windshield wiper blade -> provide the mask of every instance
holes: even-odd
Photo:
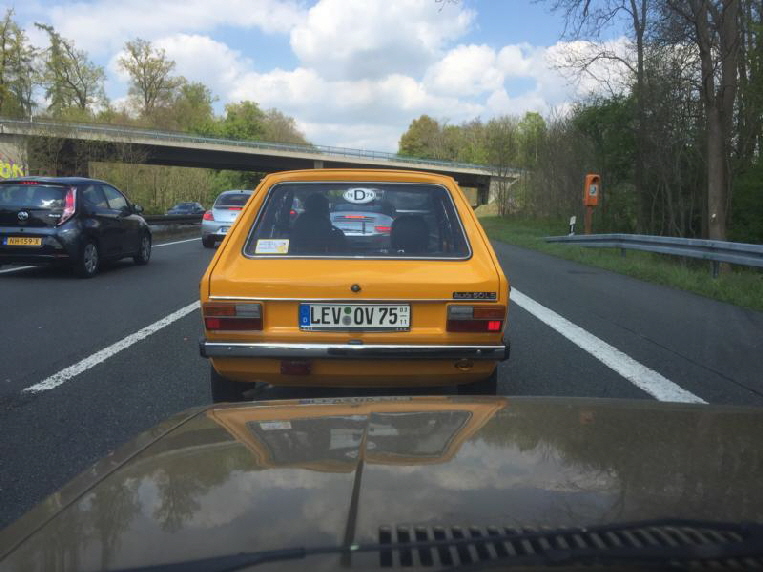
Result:
[[[355,544],[343,546],[301,547],[277,550],[241,553],[168,564],[164,564],[125,570],[120,572],[230,572],[270,562],[303,559],[309,556],[325,554],[351,554],[355,552],[372,552],[389,555],[393,552],[412,554],[424,550],[477,547],[493,547],[494,555],[465,562],[455,561],[449,570],[479,570],[492,565],[510,566],[584,564],[613,564],[617,563],[658,564],[704,561],[720,561],[737,558],[763,557],[763,523],[732,523],[679,519],[660,519],[580,528],[545,529],[537,531],[516,531],[478,536],[407,542],[388,542],[373,544]],[[701,533],[711,533],[715,541],[680,544],[674,541],[666,545],[650,546],[571,547],[561,548],[550,545],[548,540],[569,535],[585,536],[640,531],[656,532],[682,531],[687,529]],[[499,553],[496,547],[508,543],[537,542],[546,539],[547,549],[523,554]]]

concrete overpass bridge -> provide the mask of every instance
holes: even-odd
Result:
[[[76,142],[96,142],[103,146],[110,160],[148,164],[252,171],[266,173],[293,169],[354,167],[423,170],[451,176],[463,187],[475,187],[478,205],[493,201],[499,181],[513,183],[520,175],[519,169],[496,169],[490,166],[411,158],[390,153],[319,145],[296,145],[211,138],[191,134],[150,130],[102,124],[79,124],[44,121],[25,121],[0,118],[0,177],[6,178],[28,172],[29,142],[51,140],[60,141],[60,175],[87,175],[85,166],[77,166],[75,161],[66,159],[75,156]],[[123,151],[129,147],[129,156]]]

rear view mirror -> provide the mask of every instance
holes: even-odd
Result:
[[[134,212],[138,214],[142,213],[144,210],[142,206],[137,204],[136,203],[133,207]]]

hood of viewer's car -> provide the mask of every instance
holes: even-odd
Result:
[[[116,569],[180,561],[241,552],[377,541],[381,525],[452,526],[488,525],[565,527],[659,518],[689,518],[734,521],[763,521],[763,410],[701,405],[668,404],[644,400],[607,400],[556,398],[451,397],[344,398],[259,402],[194,410],[169,420],[95,465],[0,534],[1,568],[77,570]]]

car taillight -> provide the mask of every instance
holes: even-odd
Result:
[[[209,303],[204,305],[203,309],[204,321],[206,329],[211,330],[262,330],[262,309],[260,304],[229,304]]]
[[[64,199],[64,208],[61,217],[56,225],[61,225],[70,219],[74,215],[76,204],[76,189],[73,187],[71,187],[66,190],[66,193]]]
[[[230,210],[239,211],[243,209],[243,207],[237,206],[232,206],[227,209]]]
[[[374,228],[376,232],[385,233],[390,233],[391,231],[391,226],[375,226]]]
[[[500,332],[503,327],[503,323],[505,319],[506,308],[503,306],[471,306],[453,305],[448,307],[447,324],[446,331],[457,332]]]
[[[203,220],[210,221],[214,221],[214,218],[212,210],[209,210],[205,212],[203,216]]]

